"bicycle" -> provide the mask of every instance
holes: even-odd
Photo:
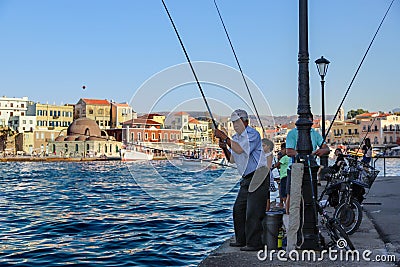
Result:
[[[319,233],[319,242],[320,246],[325,248],[327,246],[329,247],[336,246],[341,249],[343,248],[347,250],[356,250],[348,235],[341,225],[336,217],[330,217],[325,209],[325,207],[320,204],[323,197],[323,193],[317,201],[315,198],[313,182],[312,173],[310,165],[310,160],[308,155],[308,166],[311,182],[311,191],[313,200],[313,204],[315,213],[315,218],[318,218],[318,213],[321,217],[321,223],[326,229],[332,241],[326,244],[320,230]]]
[[[353,192],[354,185],[349,178],[344,176],[342,170],[337,173],[327,175],[327,183],[323,191],[320,196],[320,202],[325,195],[329,196],[328,197],[327,203],[335,209],[333,217],[337,218],[340,224],[346,232],[349,235],[353,234],[359,227],[361,223],[363,214],[361,204],[357,200]]]

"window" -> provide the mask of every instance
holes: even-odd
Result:
[[[141,132],[138,132],[137,135],[137,140],[140,141],[141,141]]]
[[[29,124],[33,124],[33,120],[29,120]]]
[[[10,103],[10,107],[13,107],[13,103]]]
[[[78,152],[79,150],[79,145],[77,144],[75,144],[75,151]]]
[[[168,134],[166,132],[164,135],[164,140],[167,141],[168,139]]]
[[[89,109],[88,113],[91,115],[93,114],[93,109]]]
[[[26,120],[23,120],[22,123],[25,124],[26,124]]]
[[[26,113],[22,112],[21,115],[24,116],[25,114]]]
[[[100,115],[104,114],[104,110],[103,109],[99,109],[98,112],[99,116]]]
[[[23,102],[21,105],[22,109],[23,108],[25,107]]]
[[[41,139],[44,139],[44,133],[41,133]]]
[[[107,153],[107,144],[105,144],[105,153]]]
[[[145,140],[148,140],[148,133],[145,133]]]
[[[157,139],[155,137],[155,133],[152,133],[151,137],[152,135],[151,139],[152,137],[152,141],[153,140]]]
[[[53,112],[54,111],[50,110],[50,116],[53,116]]]

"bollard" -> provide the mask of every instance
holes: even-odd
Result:
[[[279,211],[267,211],[262,223],[263,229],[263,234],[262,238],[263,244],[267,246],[269,250],[274,249],[278,249],[278,240],[279,230],[282,226],[283,221],[282,220],[283,216],[283,212]]]

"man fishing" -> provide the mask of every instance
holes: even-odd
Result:
[[[215,136],[220,139],[219,145],[223,150],[228,161],[235,163],[242,178],[240,182],[240,188],[233,209],[233,218],[236,242],[230,243],[230,246],[237,247],[241,247],[240,250],[245,251],[256,251],[263,248],[261,238],[263,230],[262,225],[262,220],[265,215],[266,204],[269,197],[269,173],[267,167],[266,157],[262,148],[262,144],[260,135],[255,129],[248,126],[249,120],[247,112],[238,108],[232,113],[231,118],[235,132],[231,140],[222,130],[215,129]]]

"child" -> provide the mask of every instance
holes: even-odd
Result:
[[[282,143],[281,146],[281,151],[282,156],[278,163],[277,163],[275,167],[279,168],[280,178],[280,207],[283,208],[286,203],[287,191],[287,174],[289,163],[290,158],[286,155],[286,143]]]

